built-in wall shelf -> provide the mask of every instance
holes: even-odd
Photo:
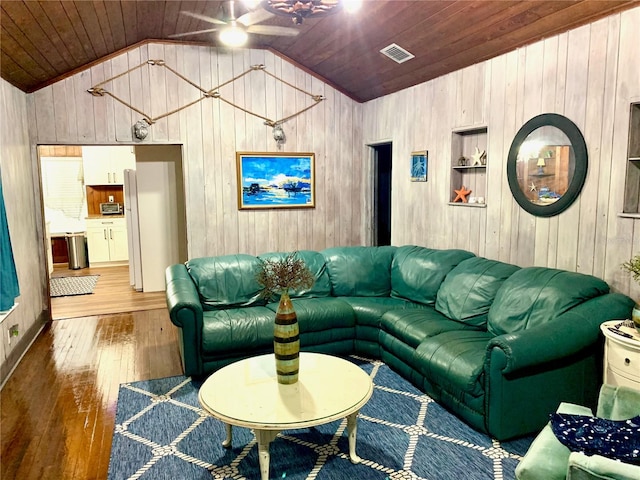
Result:
[[[629,130],[629,134],[627,156],[627,164],[625,182],[623,214],[636,214],[640,213],[640,100],[630,103]]]
[[[462,170],[481,169],[486,169],[486,165],[482,165],[478,166],[479,165],[473,166],[456,166],[458,165],[451,167],[455,170],[459,170],[464,171]]]
[[[450,197],[449,201],[451,205],[458,205],[485,208],[486,196],[486,169],[488,157],[487,147],[488,143],[488,128],[484,125],[475,125],[473,126],[461,127],[452,129],[451,154]],[[471,191],[467,199],[474,197],[476,200],[480,197],[484,199],[483,203],[475,203],[453,202],[457,195],[455,191],[463,187]],[[484,151],[483,158],[478,156]],[[482,161],[480,165],[476,160]]]
[[[640,213],[620,213],[619,212],[618,217],[623,218],[640,219]]]
[[[461,207],[482,208],[486,208],[486,203],[478,204],[480,203],[474,203],[454,202],[447,203],[451,206]]]

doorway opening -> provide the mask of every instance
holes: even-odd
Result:
[[[47,261],[47,281],[52,277],[100,276],[93,295],[50,296],[50,311],[53,319],[70,318],[91,315],[117,313],[164,307],[164,267],[168,264],[184,262],[187,255],[185,201],[181,145],[97,146],[38,146],[38,157],[42,195],[41,200],[45,235],[43,239]],[[67,232],[84,237],[84,250],[84,260],[76,264],[72,261]],[[131,273],[136,267],[145,268],[143,288],[138,288]],[[135,220],[130,208],[132,193],[136,196],[136,203],[141,209]],[[134,255],[133,245],[128,242],[134,230],[138,233],[138,254]],[[131,177],[140,184],[138,189],[130,189],[127,180]],[[153,249],[153,261],[144,258]],[[139,169],[141,174],[139,183],[134,175]],[[102,210],[106,207],[113,207],[117,209]]]
[[[378,246],[391,245],[391,191],[392,169],[392,143],[380,143],[382,144],[372,145],[373,153],[374,187],[373,230],[373,242],[374,246]]]

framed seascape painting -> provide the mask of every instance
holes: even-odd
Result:
[[[239,152],[236,154],[238,181],[238,209],[304,208],[314,208],[315,204],[314,153],[273,153]]]
[[[428,151],[416,151],[411,153],[411,182],[427,182],[428,166]]]

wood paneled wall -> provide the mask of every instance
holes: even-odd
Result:
[[[243,252],[253,254],[276,250],[321,249],[336,245],[361,244],[363,227],[362,196],[359,173],[363,169],[361,121],[362,106],[278,56],[264,50],[239,50],[233,53],[208,47],[155,43],[142,46],[29,95],[29,108],[32,124],[32,142],[39,144],[183,144],[188,252],[190,257]],[[259,119],[216,99],[208,99],[154,123],[145,142],[133,142],[132,126],[141,116],[107,96],[93,97],[85,91],[97,83],[137,66],[149,59],[159,59],[201,87],[208,89],[226,82],[257,64],[264,64],[268,72],[306,91],[324,96],[326,101],[283,124],[287,139],[282,151],[316,152],[316,209],[237,211],[236,151],[278,151],[271,129]],[[164,68],[145,66],[104,87],[153,118],[197,99],[200,92]],[[221,95],[235,104],[274,120],[286,117],[313,103],[308,97],[259,71],[255,71],[220,90]]]
[[[595,275],[608,281],[614,288],[640,300],[640,289],[620,267],[621,263],[640,251],[640,219],[618,217],[623,201],[630,102],[640,98],[640,64],[638,60],[640,8],[635,8],[436,79],[365,104],[363,116],[364,142],[372,144],[384,139],[393,141],[392,243],[397,244],[415,244],[438,248],[462,248],[490,258],[525,266],[535,265],[561,268]],[[585,186],[577,202],[560,215],[550,218],[537,218],[522,210],[513,199],[506,179],[506,157],[515,133],[531,117],[548,111],[563,114],[576,123],[585,137],[589,154],[589,169]],[[486,209],[448,206],[451,169],[451,132],[454,128],[485,124],[488,128]],[[427,183],[411,183],[409,165],[410,151],[429,150],[429,179]]]
[[[39,153],[40,157],[82,157],[82,150],[81,146],[57,145],[59,146],[41,146],[39,149]]]
[[[90,215],[100,215],[100,204],[109,202],[109,197],[112,196],[115,203],[124,203],[124,190],[122,186],[98,185],[91,186],[86,186],[87,213]]]
[[[45,318],[44,312],[47,307],[45,276],[46,262],[44,255],[41,209],[34,195],[34,179],[38,178],[34,165],[35,149],[30,150],[29,141],[26,101],[27,95],[0,79],[0,117],[1,173],[2,187],[12,245],[19,283],[20,295],[17,299],[18,306],[9,315],[0,326],[0,384],[2,384],[38,332]],[[8,327],[14,325],[18,325],[19,336],[13,338],[10,346],[6,332]]]
[[[640,299],[640,289],[620,268],[620,264],[640,250],[639,219],[621,218],[628,132],[629,103],[640,96],[640,70],[635,49],[640,42],[640,8],[635,8],[385,97],[360,105],[279,57],[265,51],[243,50],[233,53],[206,47],[147,44],[28,96],[32,144],[132,144],[131,125],[141,117],[108,97],[96,98],[84,92],[88,87],[150,59],[162,59],[202,87],[218,85],[260,62],[276,76],[327,99],[321,105],[286,123],[286,151],[312,151],[316,153],[317,208],[308,210],[237,211],[235,151],[277,151],[269,129],[261,121],[222,102],[207,100],[154,124],[145,143],[181,143],[183,147],[189,256],[328,247],[371,242],[373,171],[370,148],[365,145],[392,140],[394,158],[392,243],[413,243],[436,248],[461,247],[484,256],[522,265],[543,265],[594,274],[607,280],[615,289]],[[515,133],[526,120],[542,112],[558,112],[572,119],[584,133],[591,158],[587,180],[578,202],[557,217],[538,219],[521,210],[512,198],[506,179],[506,155]],[[451,129],[473,125],[488,126],[487,208],[450,207]],[[197,98],[198,91],[164,70],[146,66],[113,85],[113,92],[155,116]],[[234,102],[272,118],[283,118],[307,105],[305,96],[268,77],[252,74],[220,91]],[[429,182],[410,183],[409,152],[429,149]]]

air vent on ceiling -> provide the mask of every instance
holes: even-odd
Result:
[[[415,57],[415,56],[406,50],[394,43],[382,49],[379,52],[386,56],[398,63],[402,63]]]

